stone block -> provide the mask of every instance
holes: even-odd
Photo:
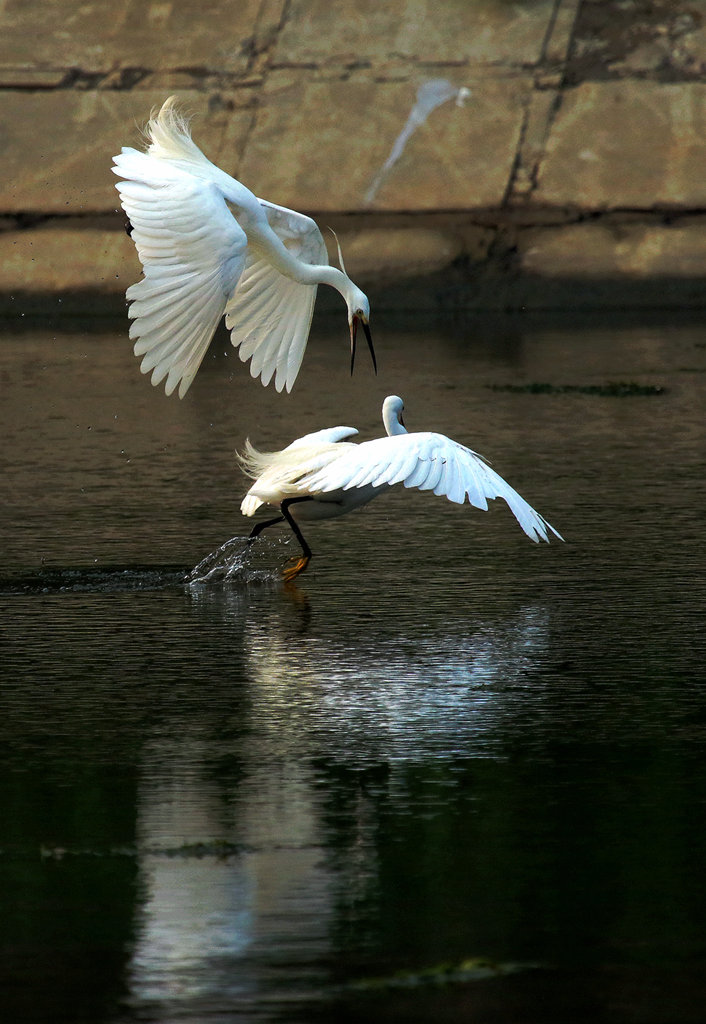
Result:
[[[117,179],[110,169],[112,158],[124,144],[140,148],[143,142],[140,131],[153,107],[158,107],[166,97],[164,92],[141,90],[131,92],[58,90],[47,92],[6,92],[3,97],[3,116],[5,127],[3,173],[0,189],[0,213],[33,212],[71,214],[114,212],[119,204],[114,185]],[[229,104],[222,102],[210,113],[206,110],[207,100],[201,93],[182,93],[185,111],[199,114],[193,121],[194,136],[210,158],[232,173],[237,173],[238,151],[250,125],[251,115],[248,111],[227,109]]]
[[[42,66],[75,68],[87,73],[109,72],[116,67],[164,68],[201,67],[236,73],[245,71],[253,48],[262,0],[180,0],[179,4],[164,0],[112,0],[109,5],[98,0],[79,3],[62,0],[43,0],[40,6],[20,0],[8,0],[0,9],[0,67]]]
[[[375,65],[396,57],[440,64],[475,62],[527,64],[539,61],[544,40],[554,12],[555,0],[535,0],[531,3],[499,3],[495,0],[453,0],[442,5],[436,0],[424,0],[411,4],[406,0],[358,0],[354,3],[332,3],[328,0],[293,0],[274,55],[275,62],[290,65],[334,63],[353,64],[369,61]]]
[[[547,229],[533,229],[519,234],[518,254],[522,271],[548,278],[656,279],[663,278],[703,278],[706,273],[706,236],[702,217],[687,217],[669,225],[634,220],[619,222],[590,222]]]
[[[564,93],[561,106],[553,125],[541,166],[535,200],[549,204],[573,205],[590,209],[647,208],[658,205],[694,208],[706,204],[706,132],[706,85],[698,83],[663,84],[642,80],[622,80],[613,82],[586,83]]]
[[[706,26],[702,24],[687,35],[680,38],[677,55],[677,59],[684,70],[689,73],[703,75],[706,70]]]
[[[415,102],[417,83],[405,82],[377,82],[371,78],[348,80],[339,76],[322,80],[307,72],[272,72],[260,97],[261,105],[241,166],[241,179],[265,198],[292,208],[313,211],[356,211],[366,206],[366,193],[390,154],[393,146],[405,126]],[[370,206],[371,210],[420,211],[474,208],[500,204],[506,192],[521,133],[524,111],[533,84],[525,77],[466,80],[455,75],[454,84],[468,86],[472,93],[463,107],[450,100],[433,110],[426,121],[411,135],[399,159],[389,171]]]

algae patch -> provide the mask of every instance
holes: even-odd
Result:
[[[545,382],[532,382],[525,384],[496,384],[486,385],[490,390],[514,393],[533,394],[567,394],[572,393],[608,397],[627,397],[660,395],[666,393],[666,388],[661,385],[644,385],[633,382],[619,381],[593,385],[556,385]]]
[[[539,964],[509,962],[501,963],[482,957],[473,957],[450,963],[443,963],[423,968],[417,971],[399,971],[387,976],[364,978],[353,983],[351,987],[365,991],[376,991],[403,988],[413,988],[425,986],[444,986],[479,981],[539,967]]]

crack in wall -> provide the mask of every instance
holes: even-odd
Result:
[[[262,93],[267,73],[272,67],[272,55],[276,48],[281,33],[288,19],[291,9],[291,0],[284,0],[277,23],[258,46],[254,46],[248,69],[250,74],[258,72],[261,76],[260,80],[253,89],[254,94],[252,98],[252,112],[247,126],[244,131],[238,154],[238,165],[247,151],[248,145],[257,125]],[[268,7],[268,0],[262,0],[257,18],[255,38],[257,37],[257,26],[261,25],[265,18]]]
[[[533,89],[523,120],[517,150],[511,171],[505,198],[506,202],[530,203],[539,183],[539,171],[546,152],[546,144],[561,106],[566,68],[570,52],[581,0],[556,0],[551,19],[543,42],[540,60],[534,70]],[[539,123],[532,125],[532,111],[538,104],[538,94],[547,93],[553,94],[553,98],[539,118]],[[548,77],[547,68],[553,68],[553,73]]]

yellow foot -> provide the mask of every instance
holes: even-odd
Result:
[[[305,556],[302,556],[293,563],[283,570],[283,577],[285,582],[289,583],[307,568],[310,558]]]

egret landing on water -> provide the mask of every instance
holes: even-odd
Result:
[[[171,96],[147,125],[147,152],[125,147],[114,159],[113,171],[124,180],[116,185],[143,268],[144,279],[128,288],[130,332],[143,374],[151,371],[154,386],[166,379],[165,391],[169,396],[179,384],[179,398],[186,394],[223,314],[242,362],[251,359],[250,372],[266,386],[274,375],[276,391],[290,391],[297,377],[308,338],[318,283],[329,284],[340,292],[347,304],[353,370],[358,325],[362,325],[375,368],[375,356],[368,324],[370,312],[367,296],[339,269],[329,266],[326,247],[317,225],[309,217],[265,201],[209,161],[192,140],[187,122],[178,112]]]
[[[249,544],[268,526],[287,520],[302,549],[302,557],[284,571],[284,579],[290,581],[307,568],[312,553],[299,527],[299,521],[325,519],[343,515],[365,504],[396,483],[433,492],[461,505],[466,499],[477,508],[488,510],[487,500],[500,497],[506,501],[522,529],[534,542],[549,541],[549,533],[562,540],[559,533],[473,451],[441,434],[428,432],[407,433],[402,419],[403,403],[398,396],[388,396],[383,403],[382,416],[387,436],[358,444],[344,440],[357,434],[357,429],[343,426],[329,428],[300,437],[280,452],[260,453],[248,442],[239,460],[245,472],[256,480],[241,503],[241,513],[251,517],[262,504],[279,505],[282,514],[257,524],[250,534]]]

